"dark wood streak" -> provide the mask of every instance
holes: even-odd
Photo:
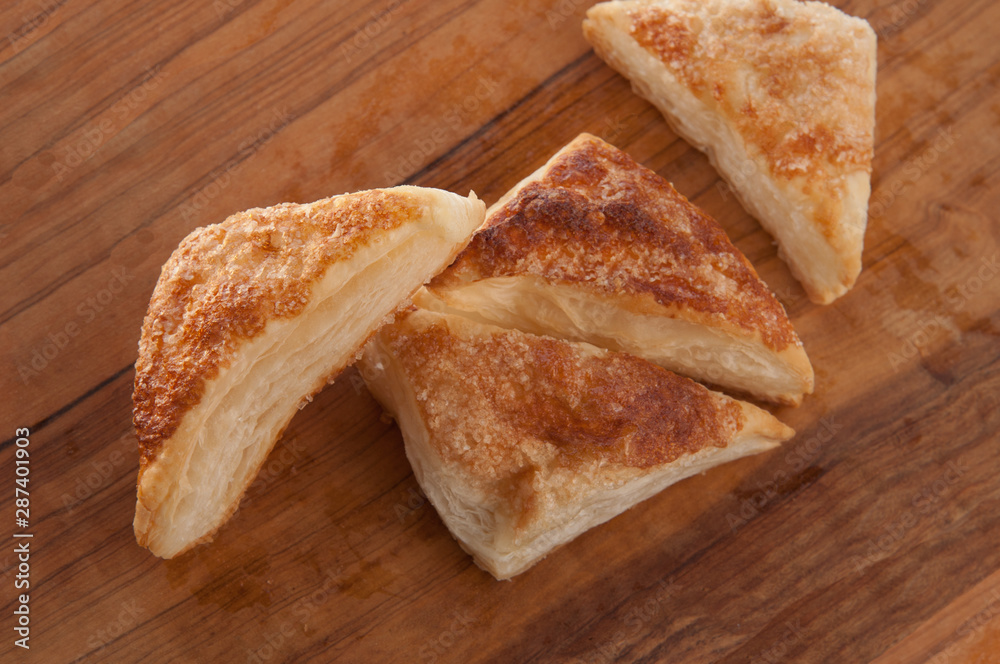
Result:
[[[37,433],[64,414],[95,394],[102,389],[120,378],[126,373],[133,368],[133,364],[129,364],[74,399],[28,427],[32,433]],[[17,436],[12,436],[0,443],[0,452],[4,451],[14,444]],[[132,382],[130,378],[129,385]]]

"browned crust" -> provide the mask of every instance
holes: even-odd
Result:
[[[635,162],[625,153],[589,134],[581,134],[551,161],[542,177],[525,185],[490,215],[482,228],[449,269],[430,282],[429,288],[446,288],[481,279],[528,275],[563,284],[581,284],[611,296],[649,296],[662,306],[672,305],[719,318],[752,333],[759,333],[767,346],[777,352],[799,342],[784,310],[757,275],[749,261],[734,247],[719,224],[693,205],[659,175]]]
[[[577,471],[593,467],[647,470],[709,447],[726,447],[746,422],[740,403],[634,356],[475,323],[461,317],[419,311],[400,314],[396,322],[380,330],[379,339],[412,382],[424,422],[433,433],[430,442],[445,463],[462,467],[472,476],[487,482],[509,483],[512,491],[523,484],[524,475],[541,469]]]
[[[374,190],[330,198],[306,205],[286,204],[236,213],[221,223],[197,229],[184,239],[163,267],[143,324],[133,392],[133,419],[140,447],[142,469],[154,459],[162,443],[176,431],[184,414],[200,403],[206,384],[231,362],[240,344],[262,333],[268,321],[293,317],[304,309],[313,288],[331,264],[349,259],[359,248],[371,243],[379,234],[398,227],[422,214],[422,200],[393,190]]]
[[[657,3],[624,3],[632,37],[656,58],[698,98],[724,116],[778,178],[790,179],[804,176],[811,185],[824,189],[831,187],[826,180],[842,173],[859,170],[871,173],[874,138],[871,83],[869,75],[868,25],[825,5],[781,0],[728,1],[711,3],[669,0]]]

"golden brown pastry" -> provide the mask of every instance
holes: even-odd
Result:
[[[722,463],[776,447],[795,433],[763,410],[712,391],[632,355],[610,352],[582,342],[568,342],[482,324],[465,317],[417,309],[397,316],[395,322],[382,328],[366,347],[359,367],[373,394],[398,421],[417,480],[453,535],[480,566],[501,580],[519,574],[559,546],[678,481]]]
[[[825,3],[790,0],[636,0],[599,3],[589,10],[582,31],[599,56],[630,80],[635,91],[659,108],[676,132],[707,154],[746,208],[778,242],[779,253],[814,302],[827,303],[844,294],[854,283],[860,271],[869,195],[874,136],[876,36],[865,20],[848,16]]]
[[[134,528],[138,542],[160,557],[170,558],[209,538],[236,509],[240,499],[295,411],[357,356],[364,342],[420,285],[450,262],[484,218],[484,205],[471,194],[468,199],[443,191],[412,186],[342,195],[305,205],[287,204],[237,213],[223,222],[195,230],[178,247],[163,268],[143,324],[134,388],[134,418],[141,454]]]
[[[448,269],[433,279],[415,300],[421,307],[461,313],[494,324],[629,352],[676,372],[776,402],[796,404],[814,387],[812,367],[784,309],[716,222],[690,203],[660,176],[635,162],[627,154],[589,134],[581,134],[488,210],[486,223]]]

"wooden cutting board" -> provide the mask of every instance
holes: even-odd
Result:
[[[725,190],[705,157],[674,135],[656,112],[593,54],[579,32],[587,2],[215,0],[211,2],[141,3],[36,0],[7,3],[0,14],[0,200],[1,510],[0,659],[5,662],[892,662],[1000,662],[1000,297],[1000,89],[1000,4],[990,0],[837,1],[845,11],[868,19],[880,34],[874,194],[861,278],[853,291],[827,308],[810,304],[758,225]],[[816,368],[817,390],[800,408],[774,411],[799,433],[779,451],[734,463],[681,483],[570,544],[512,582],[496,582],[459,549],[415,484],[398,432],[349,369],[295,418],[237,513],[212,543],[168,562],[136,546],[132,531],[137,455],[130,401],[139,328],[160,267],[187,232],[240,210],[404,182],[476,193],[490,203],[582,130],[601,135],[671,181],[719,221],[786,305]],[[30,525],[15,526],[17,428],[28,428]],[[19,594],[28,592],[30,651],[15,646]],[[18,546],[28,541],[28,590],[18,589]]]

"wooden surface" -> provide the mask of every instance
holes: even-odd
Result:
[[[584,2],[290,2],[271,0],[157,3],[44,0],[6,3],[0,14],[0,172],[0,440],[0,589],[0,661],[113,662],[991,662],[1000,661],[1000,371],[1000,229],[995,221],[1000,202],[1000,5],[992,0],[838,1],[845,11],[868,18],[880,33],[874,193],[862,274],[855,290],[829,307],[812,306],[776,256],[771,240],[725,191],[705,158],[672,133],[655,111],[591,53],[579,30]],[[160,561],[136,545],[132,531],[137,454],[130,413],[134,362],[141,321],[160,267],[187,232],[243,209],[404,182],[478,194],[491,203],[581,130],[601,135],[661,174],[719,221],[785,303],[816,368],[817,390],[800,408],[775,411],[800,433],[779,451],[729,465],[684,482],[573,542],[512,582],[497,582],[471,564],[418,491],[397,433],[350,369],[295,418],[239,510],[214,542],[173,561]],[[14,528],[15,428],[30,427],[30,652],[14,647]]]

